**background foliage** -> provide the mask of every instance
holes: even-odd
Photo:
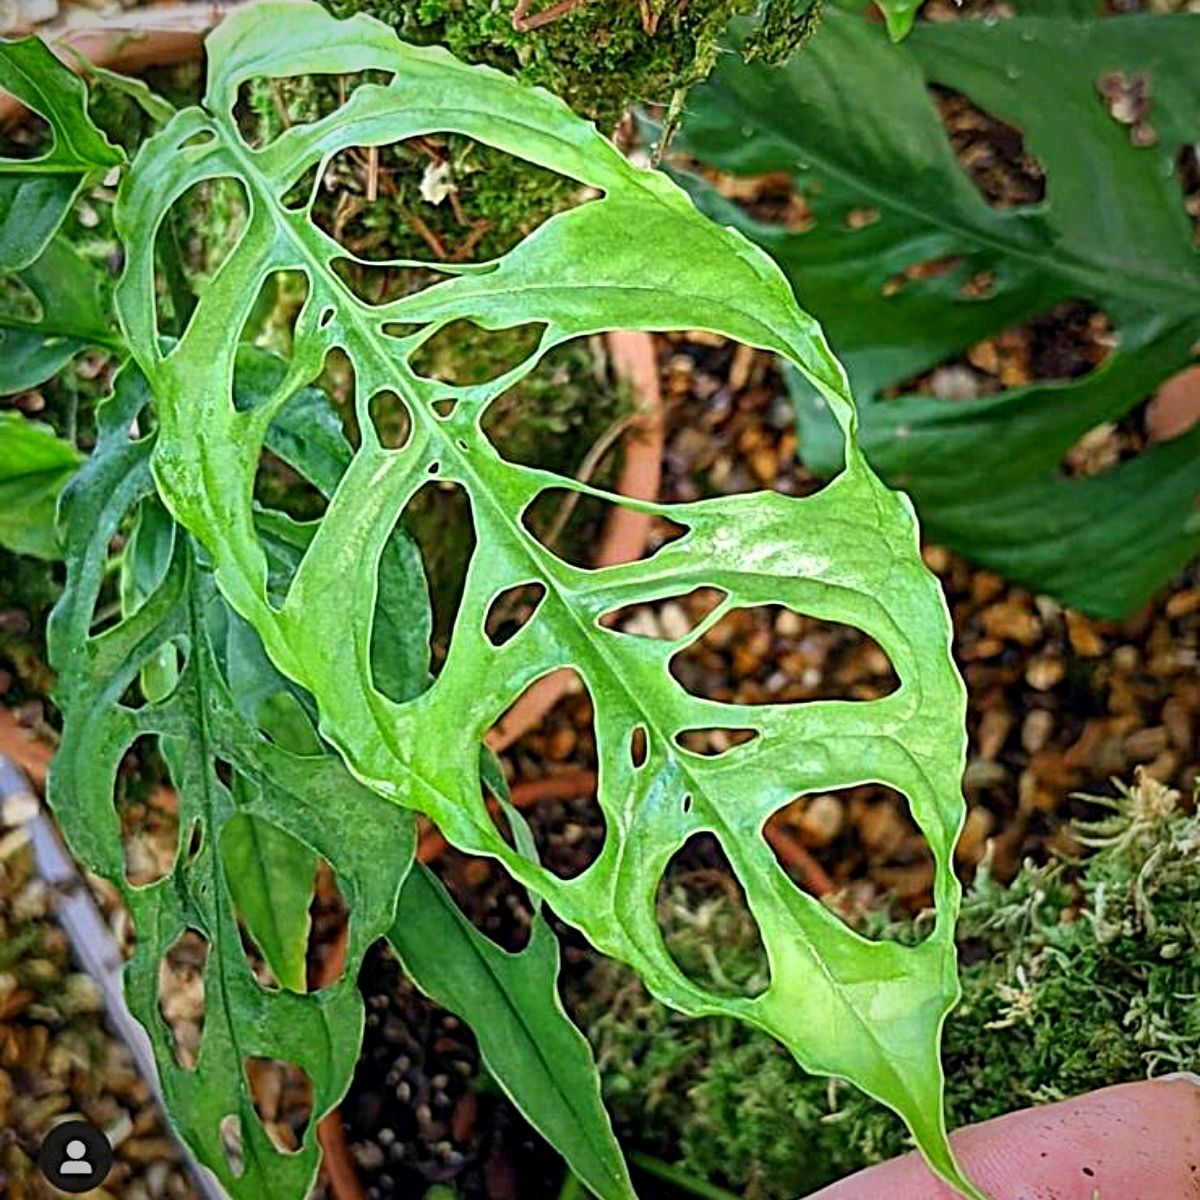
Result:
[[[774,255],[825,328],[848,370],[863,416],[863,448],[884,477],[912,493],[929,536],[1022,583],[1101,616],[1120,616],[1133,609],[1199,551],[1200,426],[1091,478],[1069,478],[1061,463],[1074,443],[1103,422],[1118,421],[1195,357],[1200,328],[1200,254],[1183,203],[1177,159],[1199,137],[1200,85],[1193,67],[1200,52],[1200,23],[1192,16],[1137,15],[1087,20],[1060,14],[920,25],[899,48],[859,15],[831,7],[805,53],[778,72],[725,58],[711,83],[691,95],[684,131],[686,147],[703,162],[737,174],[788,173],[811,213],[811,226],[793,231],[760,223],[697,183],[690,186],[708,213],[747,232]],[[1068,300],[1083,301],[1107,314],[1116,344],[1103,364],[1076,379],[1035,383],[972,399],[939,399],[908,383],[975,343]],[[991,207],[956,161],[928,89],[933,84],[954,89],[1018,130],[1045,175],[1045,199],[1011,208]],[[818,395],[797,378],[801,452],[808,464],[827,472],[838,466],[837,434]]]

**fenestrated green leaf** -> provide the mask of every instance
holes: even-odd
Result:
[[[90,344],[118,350],[122,347],[112,319],[100,300],[98,273],[63,236],[52,239],[37,259],[29,266],[14,274],[40,308],[40,313],[28,315],[13,311],[0,311],[0,394],[10,394],[34,387],[53,377],[74,355]]]
[[[435,1002],[460,1016],[475,1032],[483,1062],[533,1126],[564,1155],[573,1171],[599,1198],[632,1196],[631,1183],[601,1100],[599,1078],[588,1042],[567,1017],[558,994],[559,945],[549,924],[539,910],[533,919],[529,943],[518,955],[504,951],[472,926],[434,875],[419,865],[405,880],[395,922],[388,936],[406,971]]]
[[[1190,16],[1134,16],[1086,21],[1051,16],[921,25],[899,48],[858,16],[831,9],[804,54],[780,72],[748,67],[727,55],[711,82],[691,94],[683,140],[701,160],[741,175],[779,170],[793,174],[816,218],[815,227],[798,234],[756,223],[700,185],[693,189],[708,212],[743,229],[773,254],[827,330],[848,369],[863,412],[863,443],[872,465],[913,494],[928,534],[1010,577],[1100,615],[1119,616],[1137,605],[1200,549],[1194,510],[1200,487],[1200,427],[1091,479],[1064,478],[1059,466],[1067,450],[1094,426],[1116,420],[1192,359],[1200,332],[1200,262],[1174,165],[1179,148],[1200,138],[1200,21]],[[919,395],[885,400],[884,393],[985,338],[1067,299],[1083,299],[1108,312],[1118,343],[1103,366],[1071,382],[1037,383],[980,399],[948,401]],[[1045,203],[1003,212],[988,206],[958,165],[926,89],[927,81],[954,88],[1018,129],[1047,172]],[[1154,144],[1135,146],[1128,126],[1111,118],[1097,88],[1102,75],[1148,73]],[[833,472],[840,463],[840,434],[815,391],[797,379],[802,455],[819,470]],[[926,278],[905,278],[905,270],[935,259],[950,268]],[[995,283],[982,298],[969,298],[963,285],[988,272]],[[874,210],[878,219],[851,230],[845,216],[855,210]]]
[[[274,664],[316,698],[323,733],[375,792],[429,814],[457,847],[493,856],[605,951],[635,965],[657,995],[690,1013],[731,1013],[777,1034],[810,1069],[848,1077],[902,1114],[937,1172],[967,1191],[945,1139],[937,1049],[942,1021],[957,994],[952,933],[959,895],[950,857],[962,816],[963,690],[948,655],[949,620],[936,582],[920,563],[912,507],[872,475],[853,438],[854,413],[839,365],[769,259],[739,236],[702,220],[675,184],[625,162],[612,145],[546,92],[526,91],[494,70],[466,67],[440,49],[405,47],[386,26],[364,16],[340,23],[315,6],[266,4],[235,12],[209,40],[206,107],[186,110],[143,147],[120,195],[115,219],[128,254],[117,307],[158,406],[155,481],[172,512],[208,549],[222,593],[259,634]],[[637,505],[683,524],[688,533],[646,561],[592,572],[570,566],[534,540],[519,518],[546,487],[591,488],[501,459],[479,426],[486,406],[567,337],[609,329],[701,327],[781,353],[821,389],[846,435],[843,474],[817,497],[801,500],[767,494],[678,506]],[[374,308],[354,296],[331,267],[346,251],[281,198],[306,171],[345,147],[388,143],[436,130],[457,131],[598,189],[600,197],[552,218],[496,264],[440,267],[451,280]],[[880,701],[744,708],[691,697],[669,675],[668,660],[708,625],[671,644],[627,637],[599,621],[612,608],[690,591],[703,584],[726,591],[709,624],[737,606],[772,603],[861,627],[887,650],[902,685]],[[872,780],[903,790],[936,859],[938,916],[930,938],[914,947],[864,941],[788,878],[762,837],[763,822],[796,795]],[[606,840],[600,857],[583,876],[565,882],[525,858],[502,838],[480,798],[478,746],[485,732],[529,684],[563,665],[577,669],[594,700]],[[446,661],[432,686],[405,702],[386,698],[371,677],[371,643],[380,556],[405,502],[433,477],[458,483],[469,493],[477,539]],[[354,362],[360,445],[278,606],[271,601],[270,556],[257,528],[251,488],[268,422],[298,388],[316,376],[333,346]],[[719,996],[685,977],[666,950],[655,917],[655,893],[667,861],[691,834],[708,830],[720,838],[760,926],[772,970],[768,988],[756,998]],[[251,202],[245,236],[211,279],[169,355],[156,338],[152,237],[170,205],[195,181],[220,175],[240,180]],[[230,118],[239,85],[252,77],[376,70],[396,73],[391,85],[363,84],[332,117],[288,130],[268,147],[252,152]],[[232,398],[234,340],[268,275],[290,268],[309,278],[288,374],[267,404],[241,410]],[[418,376],[409,356],[444,325],[460,317],[494,329],[543,320],[547,327],[536,353],[498,380],[456,387]],[[500,647],[485,636],[484,617],[497,594],[534,580],[547,591],[532,620]],[[400,394],[413,426],[403,449],[387,450],[376,439],[368,405],[382,389]],[[758,738],[714,759],[688,753],[676,741],[684,729],[719,725],[753,728]],[[644,728],[648,758],[635,766],[629,739]],[[418,325],[417,332],[393,337],[392,322]]]
[[[59,493],[82,461],[82,456],[70,443],[58,438],[48,426],[26,419],[18,412],[4,411],[0,413],[0,545],[14,552],[49,559],[59,559],[60,553],[55,525],[55,507]]]
[[[414,841],[412,815],[381,801],[352,779],[334,755],[300,756],[267,737],[237,709],[222,662],[230,615],[186,532],[176,530],[167,563],[138,576],[150,588],[115,626],[93,635],[90,630],[110,544],[132,511],[154,493],[149,467],[151,439],[130,440],[130,429],[150,397],[141,376],[131,367],[119,375],[116,392],[98,411],[99,445],[62,498],[69,579],[50,626],[50,654],[60,677],[55,696],[64,714],[63,738],[51,768],[49,799],[73,853],[119,889],[139,937],[125,977],[130,1008],[149,1031],[168,1109],[178,1130],[232,1197],[303,1197],[314,1179],[318,1160],[316,1120],[341,1097],[355,1065],[363,1020],[355,973],[366,947],[392,924],[398,888],[411,862]],[[241,948],[230,871],[244,864],[224,846],[225,834],[249,818],[303,846],[309,864],[319,854],[327,860],[352,911],[345,972],[339,981],[312,995],[265,988],[257,981]],[[113,786],[121,758],[143,734],[157,738],[178,795],[180,843],[172,871],[159,881],[136,887],[126,877]],[[195,1068],[180,1066],[156,998],[160,964],[174,940],[189,928],[206,937],[205,1020]],[[249,1055],[279,1059],[299,1066],[313,1083],[314,1117],[296,1154],[278,1151],[256,1115],[245,1069]],[[135,708],[123,700],[144,666],[159,659],[166,646],[179,647],[186,660],[171,692]],[[221,1123],[230,1114],[240,1121],[244,1169],[237,1175],[222,1149]],[[279,905],[295,903],[293,891],[274,891],[271,898]]]
[[[31,37],[18,41],[0,42],[0,86],[51,124],[54,140],[52,146],[38,157],[27,159],[0,157],[0,271],[13,271],[30,265],[45,248],[82,189],[125,160],[123,152],[112,144],[92,122],[86,110],[86,88],[39,39]]]

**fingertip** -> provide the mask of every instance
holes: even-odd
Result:
[[[1136,1197],[1140,1200],[1177,1200],[1200,1195],[1200,1076],[1183,1073],[1146,1082],[1120,1085],[1058,1103],[1015,1113],[952,1134],[951,1143],[966,1174],[993,1200],[1028,1200],[1029,1195],[1053,1195],[1061,1200],[1093,1200],[1093,1196]],[[917,1155],[911,1155],[871,1169],[815,1194],[810,1200],[955,1200],[955,1193],[935,1178]]]

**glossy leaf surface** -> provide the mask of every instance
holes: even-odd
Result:
[[[1058,15],[920,25],[900,47],[859,17],[831,7],[805,53],[777,72],[725,58],[709,84],[692,92],[683,134],[687,147],[703,161],[739,175],[783,170],[795,177],[816,222],[798,233],[760,224],[698,183],[693,193],[715,218],[733,223],[770,251],[823,324],[849,373],[861,406],[865,453],[887,479],[911,492],[930,536],[1021,582],[1103,616],[1123,616],[1200,550],[1200,426],[1090,478],[1067,478],[1059,466],[1070,448],[1097,425],[1118,420],[1194,358],[1200,333],[1200,254],[1185,209],[1175,158],[1200,136],[1200,22],[1195,17],[1150,15],[1084,20]],[[1068,300],[1084,300],[1107,313],[1117,342],[1103,365],[1067,381],[1034,383],[989,396],[958,400],[884,393],[976,344]],[[1045,201],[1005,211],[989,206],[955,159],[926,84],[952,88],[1017,129],[1045,172]],[[840,433],[817,392],[797,378],[802,455],[821,472],[840,467]],[[1143,130],[1114,118],[1100,93],[1104,86],[1145,87],[1151,99]]]
[[[920,563],[912,507],[873,476],[853,439],[854,412],[840,368],[772,262],[742,238],[701,219],[675,184],[630,164],[556,99],[434,49],[403,46],[385,26],[363,16],[339,23],[315,6],[265,4],[233,14],[208,41],[209,79],[204,108],[185,110],[142,148],[120,197],[116,219],[128,256],[116,303],[133,352],[151,385],[161,426],[152,467],[169,508],[207,549],[222,593],[259,634],[274,665],[317,700],[322,732],[373,792],[428,814],[457,847],[492,856],[603,950],[635,965],[658,996],[691,1013],[729,1012],[775,1033],[811,1070],[846,1076],[903,1114],[935,1169],[965,1188],[945,1142],[937,1052],[941,1023],[957,992],[952,934],[959,893],[949,862],[962,815],[963,689],[948,656],[949,622],[937,584]],[[585,487],[502,459],[479,426],[484,409],[554,346],[572,336],[615,328],[673,329],[702,327],[781,353],[825,395],[845,436],[843,473],[817,497],[801,501],[768,493],[659,509],[688,532],[646,561],[598,571],[577,569],[544,548],[523,526],[520,515],[547,486]],[[440,129],[460,132],[594,187],[601,196],[550,219],[501,260],[481,267],[437,266],[453,278],[389,304],[371,307],[346,288],[331,265],[347,252],[282,198],[309,168],[347,147],[386,143]],[[864,628],[890,654],[902,686],[882,701],[739,708],[690,696],[669,676],[668,659],[703,629],[672,645],[627,637],[599,622],[612,608],[689,591],[704,583],[728,593],[710,620],[739,605],[774,603]],[[938,919],[931,937],[915,948],[865,941],[789,880],[761,835],[765,820],[798,794],[872,780],[903,790],[937,860]],[[561,880],[507,844],[479,795],[478,742],[526,686],[561,666],[574,666],[594,700],[606,841],[598,860],[578,879]],[[477,540],[446,661],[431,686],[406,701],[386,698],[373,678],[371,651],[380,558],[403,506],[430,479],[459,484],[468,494]],[[362,441],[283,595],[274,595],[250,492],[271,417],[317,372],[334,346],[354,364]],[[757,998],[717,995],[686,979],[663,946],[654,899],[665,864],[690,835],[708,830],[720,838],[760,926],[772,969],[769,987]],[[206,286],[178,343],[168,352],[156,337],[153,236],[171,203],[197,179],[233,177],[245,187],[252,211],[242,240]],[[332,117],[291,128],[263,150],[247,146],[230,116],[239,86],[251,77],[374,70],[395,73],[390,85],[362,84]],[[276,270],[301,270],[309,281],[288,373],[266,403],[249,409],[233,403],[234,334],[248,319],[261,284]],[[537,352],[496,381],[463,388],[421,377],[411,363],[413,351],[454,318],[493,328],[545,322]],[[485,636],[484,617],[497,594],[533,580],[547,592],[531,622],[500,647]],[[752,725],[759,737],[714,760],[684,752],[675,739],[685,728]],[[403,449],[385,449],[374,436],[369,401],[386,388],[406,404],[413,430]],[[647,758],[635,766],[629,747],[636,728],[646,730]]]

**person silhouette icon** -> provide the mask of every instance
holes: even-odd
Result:
[[[90,1191],[104,1182],[113,1165],[113,1149],[106,1136],[99,1128],[85,1120],[68,1120],[52,1128],[45,1136],[38,1155],[38,1166],[49,1183],[60,1192],[79,1194]]]
[[[65,1148],[66,1159],[59,1165],[59,1173],[65,1175],[91,1175],[93,1171],[92,1165],[86,1160],[87,1147],[83,1141],[77,1139],[69,1141]]]

